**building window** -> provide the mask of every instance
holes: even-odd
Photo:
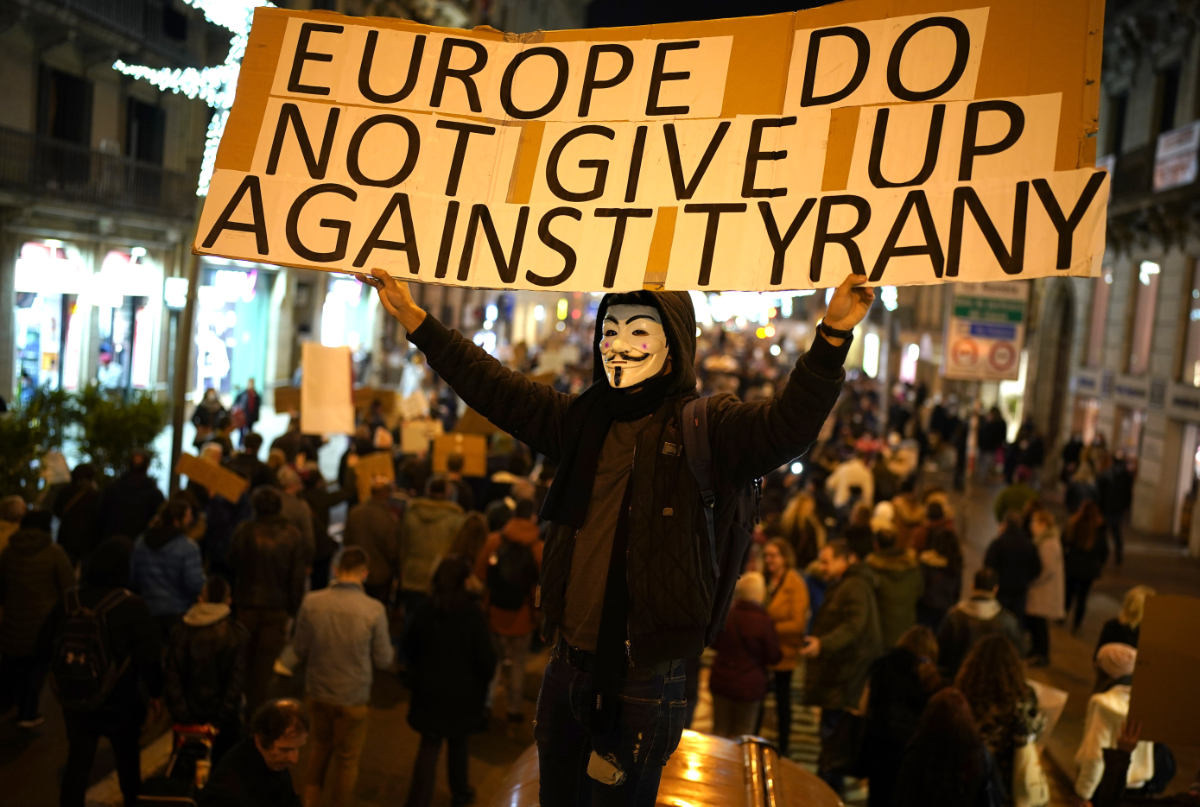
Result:
[[[1099,367],[1103,360],[1104,341],[1111,289],[1112,277],[1111,269],[1105,268],[1101,279],[1093,285],[1094,292],[1089,331],[1089,338],[1086,356],[1086,367]]]
[[[1193,280],[1188,301],[1188,319],[1186,327],[1186,340],[1180,380],[1185,383],[1200,387],[1200,261],[1193,261]]]
[[[38,99],[38,134],[86,147],[90,145],[92,86],[89,80],[42,65],[39,74]]]
[[[1130,356],[1128,372],[1134,375],[1144,374],[1148,372],[1158,290],[1161,271],[1159,264],[1151,261],[1143,261],[1138,264],[1134,287],[1137,298],[1133,323]]]
[[[1119,156],[1122,154],[1128,101],[1128,96],[1125,91],[1111,96],[1109,100],[1108,129],[1108,153]]]
[[[1168,67],[1159,72],[1157,86],[1159,95],[1158,100],[1159,117],[1158,122],[1158,133],[1174,130],[1177,110],[1180,86],[1180,68],[1177,64]]]
[[[165,111],[160,107],[129,97],[127,107],[126,154],[136,160],[157,165],[162,165],[165,139]]]

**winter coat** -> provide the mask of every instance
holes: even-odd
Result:
[[[682,449],[682,397],[665,402],[639,433],[630,483],[632,490],[627,578],[630,598],[628,626],[630,656],[638,666],[693,656],[702,652],[709,623],[719,623],[729,600],[718,600],[718,570],[711,568],[711,552],[702,551],[706,527],[700,491]],[[850,341],[835,348],[820,336],[798,361],[787,382],[772,398],[743,404],[728,393],[707,398],[707,421],[712,455],[722,460],[713,464],[714,516],[718,563],[728,547],[741,495],[747,484],[799,456],[812,444],[837,400],[845,374],[842,366]],[[563,454],[565,420],[574,397],[533,382],[503,366],[463,336],[447,330],[430,315],[409,337],[425,354],[430,365],[473,409],[555,463]],[[548,525],[540,589],[544,637],[553,638],[563,617],[576,531],[562,524]],[[686,293],[653,293],[663,315],[664,327],[681,363],[695,360],[694,312]],[[605,384],[597,339],[593,344],[593,381]]]
[[[713,694],[740,702],[755,702],[764,698],[769,688],[768,665],[778,664],[782,657],[778,637],[772,619],[762,607],[748,600],[738,600],[731,608],[724,633],[719,634],[713,645],[716,655],[711,671],[710,688]]]
[[[205,583],[205,575],[199,547],[185,535],[176,532],[173,528],[160,526],[149,529],[144,536],[136,541],[130,561],[130,588],[142,596],[153,616],[176,616],[184,614],[195,602]]]
[[[1023,629],[1015,615],[1003,608],[997,600],[991,596],[976,594],[958,604],[947,613],[937,634],[939,651],[939,665],[946,680],[952,680],[969,652],[983,636],[999,632],[1009,637],[1019,652],[1025,639]]]
[[[0,554],[0,603],[3,607],[4,618],[0,623],[0,656],[25,657],[34,655],[39,631],[47,617],[69,589],[75,586],[74,570],[66,552],[53,542],[49,533],[36,529],[20,529],[11,536],[8,547]]]
[[[1038,578],[1042,570],[1042,565],[1038,550],[1024,531],[1018,528],[1006,528],[1004,532],[990,544],[985,555],[984,565],[996,571],[999,583],[998,601],[1020,618],[1025,615],[1027,594],[1030,584]]]
[[[293,526],[280,517],[274,516],[245,522],[235,531],[227,561],[235,576],[233,583],[233,602],[237,608],[258,608],[284,610],[294,616],[303,597],[306,574],[306,554],[301,537]]]
[[[243,692],[245,687],[249,636],[247,629],[230,616],[230,607],[220,603],[197,603],[192,606],[172,630],[169,638],[164,667],[165,679],[164,692],[167,705],[174,721],[181,724],[210,724],[220,727],[233,727],[240,724]]]
[[[295,495],[281,490],[280,495],[282,507],[279,515],[295,528],[301,537],[305,553],[306,565],[311,565],[312,561],[315,556],[315,540],[313,529],[312,513],[307,503]]]
[[[1140,632],[1140,625],[1136,627],[1122,623],[1119,618],[1115,617],[1105,622],[1094,651],[1094,658],[1098,653],[1100,648],[1109,643],[1119,643],[1128,645],[1136,649],[1138,645]]]
[[[875,551],[867,557],[866,562],[874,570],[876,581],[875,594],[879,615],[881,637],[884,649],[892,648],[903,634],[916,623],[916,607],[924,592],[924,575],[914,550],[897,548]]]
[[[1043,571],[1029,587],[1026,604],[1026,614],[1049,619],[1062,619],[1065,615],[1065,578],[1063,553],[1059,530],[1056,526],[1050,526],[1044,534],[1035,540]]]
[[[1028,502],[1037,498],[1038,494],[1028,485],[1022,482],[1015,482],[1002,489],[995,501],[993,510],[997,522],[1003,522],[1006,514],[1011,510],[1023,511]]]
[[[860,458],[854,457],[837,466],[826,480],[825,487],[832,494],[834,506],[841,508],[847,505],[851,498],[851,488],[858,487],[861,492],[861,501],[869,505],[874,503],[875,479],[871,471]]]
[[[922,713],[932,693],[923,688],[917,671],[921,661],[906,648],[894,648],[871,664],[865,728],[859,759],[863,761],[864,772],[874,786],[894,786],[899,774],[905,748],[914,735]],[[872,804],[877,801],[873,793]]]
[[[101,534],[103,538],[121,535],[134,539],[144,532],[164,501],[164,496],[154,480],[143,474],[126,473],[106,487],[102,495],[100,505]]]
[[[895,511],[894,524],[897,537],[896,546],[901,549],[912,548],[914,539],[917,530],[925,524],[925,507],[912,494],[902,494],[891,499]]]
[[[389,586],[399,572],[402,537],[402,524],[386,503],[372,498],[350,509],[343,534],[343,545],[348,546],[357,546],[363,549],[367,556],[369,572],[366,584],[375,587]]]
[[[1100,576],[1108,557],[1109,550],[1105,528],[1098,528],[1091,549],[1085,549],[1076,545],[1072,539],[1072,525],[1068,524],[1067,531],[1064,542],[1064,575],[1069,578],[1094,580]]]
[[[489,534],[475,561],[474,576],[486,585],[488,580],[488,570],[492,558],[502,546],[503,540],[529,546],[535,563],[540,573],[544,547],[537,524],[531,520],[513,517],[501,531]],[[523,636],[531,633],[535,628],[533,610],[534,591],[531,587],[529,596],[521,609],[514,611],[491,606],[489,601],[485,603],[490,631],[501,636]]]
[[[253,737],[247,737],[232,748],[213,770],[207,784],[197,802],[200,807],[301,807],[302,802],[293,785],[290,769],[286,768],[281,771],[272,771],[266,764],[257,748]]]
[[[73,564],[79,562],[97,546],[100,540],[100,493],[91,481],[84,481],[70,484],[56,497],[53,512],[60,521],[57,539],[58,544],[66,551]]]
[[[807,585],[795,570],[788,570],[776,590],[769,597],[766,610],[774,624],[774,628],[779,640],[782,657],[779,662],[772,665],[771,669],[780,671],[793,670],[796,666],[799,649],[802,645],[809,614],[809,598]]]
[[[872,569],[864,563],[856,563],[848,568],[842,579],[828,589],[824,601],[813,622],[810,634],[820,639],[820,655],[807,661],[805,698],[808,704],[830,709],[841,709],[857,707],[872,662],[883,653],[879,616],[875,598],[876,581]]]
[[[463,736],[478,730],[489,683],[495,671],[496,659],[483,614],[466,595],[454,607],[445,610],[437,608],[431,600],[421,606],[403,640],[403,649],[409,664],[412,686],[408,720],[411,727],[422,734],[449,737]]]
[[[432,579],[438,563],[449,551],[465,517],[462,508],[456,503],[447,499],[418,498],[410,502],[405,513],[403,535],[401,578],[401,589],[429,593]]]
[[[1074,760],[1079,767],[1075,783],[1075,794],[1085,801],[1091,799],[1104,774],[1103,749],[1114,747],[1123,724],[1127,719],[1130,706],[1131,686],[1122,684],[1110,687],[1107,691],[1094,694],[1088,699],[1083,736]],[[1127,788],[1140,788],[1155,776],[1153,742],[1139,741],[1132,753],[1126,777]]]
[[[926,607],[935,611],[944,612],[954,606],[960,599],[962,586],[962,571],[961,562],[952,564],[948,558],[933,548],[926,548],[919,553],[918,558],[924,581],[924,592],[920,600]]]

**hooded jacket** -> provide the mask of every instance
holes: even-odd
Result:
[[[447,499],[417,498],[410,503],[405,512],[402,550],[401,589],[428,593],[431,588],[431,580],[437,564],[449,551],[464,519],[464,514],[460,505]]]
[[[177,616],[185,613],[196,600],[205,583],[205,576],[199,547],[185,535],[168,525],[160,525],[149,529],[136,543],[130,561],[130,587],[143,597],[153,616]]]
[[[630,598],[627,645],[631,661],[639,666],[696,655],[703,650],[708,623],[729,604],[716,602],[717,571],[712,566],[700,493],[684,455],[680,423],[683,403],[694,395],[695,317],[690,296],[684,292],[643,292],[661,312],[676,377],[664,402],[638,434],[630,483],[632,487],[627,575]],[[714,514],[718,558],[723,557],[743,486],[803,454],[818,435],[840,392],[849,342],[835,348],[818,335],[811,349],[799,359],[788,381],[772,398],[745,404],[729,393],[712,396],[707,405],[709,439],[713,458]],[[556,464],[560,460],[568,435],[569,410],[575,398],[509,370],[470,341],[429,316],[408,337],[426,356],[430,366],[476,411]],[[556,635],[562,618],[576,530],[551,522],[548,527],[539,590],[544,616],[543,636],[549,641]],[[593,383],[607,383],[598,349],[603,315],[611,296],[601,299],[593,350]]]
[[[924,576],[914,550],[896,547],[872,552],[865,561],[876,574],[876,597],[880,621],[881,638],[885,649],[893,648],[904,633],[916,623],[916,607],[924,592]]]
[[[1028,589],[1041,573],[1042,565],[1039,553],[1026,533],[1022,530],[1009,527],[990,544],[985,555],[984,565],[996,571],[999,582],[999,591],[997,598],[1001,604],[1019,617],[1025,614]]]
[[[0,556],[0,604],[3,608],[3,619],[0,623],[0,656],[26,657],[34,654],[39,631],[47,617],[68,590],[75,585],[74,570],[66,552],[52,541],[50,534],[40,529],[23,528],[14,533]]]
[[[773,621],[762,606],[750,600],[738,600],[731,608],[726,630],[718,636],[713,646],[717,654],[711,667],[710,689],[714,695],[745,703],[759,701],[766,696],[769,685],[768,667],[779,663],[782,657],[778,636]]]
[[[947,680],[952,680],[969,652],[980,639],[992,633],[1000,632],[1008,636],[1016,648],[1021,649],[1024,641],[1023,630],[1016,617],[989,594],[977,593],[959,603],[947,613],[938,631],[939,665]]]
[[[233,586],[233,601],[237,608],[258,608],[287,611],[291,615],[295,615],[303,598],[307,554],[301,537],[295,528],[280,516],[270,516],[242,523],[234,533],[227,562],[235,575]]]
[[[537,524],[533,520],[513,517],[501,531],[490,533],[475,561],[474,572],[475,577],[486,584],[490,559],[502,546],[503,540],[529,546],[534,560],[540,570],[542,564],[544,544],[541,539]],[[488,606],[487,610],[489,631],[504,636],[521,636],[529,634],[534,630],[533,611],[533,590],[521,609],[514,611]]]
[[[120,535],[135,539],[145,531],[164,501],[164,496],[154,480],[144,473],[127,472],[106,487],[101,496],[100,506],[101,534],[103,538]]]
[[[165,679],[164,692],[168,708],[176,724],[210,724],[220,727],[233,727],[240,723],[241,699],[245,684],[249,634],[246,628],[230,617],[230,607],[224,603],[195,603],[184,616],[182,622],[172,629],[165,659]]]
[[[819,639],[821,644],[819,655],[807,662],[805,693],[807,703],[827,709],[853,708],[858,705],[871,665],[883,652],[878,611],[875,598],[876,578],[871,568],[864,563],[855,563],[849,567],[839,582],[831,586],[820,609],[814,619],[810,633]]]

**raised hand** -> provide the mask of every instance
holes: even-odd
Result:
[[[824,320],[825,324],[832,328],[840,330],[851,330],[865,318],[875,298],[875,292],[873,288],[862,286],[868,281],[866,276],[851,273],[837,288],[828,304]]]
[[[426,312],[417,305],[409,291],[407,283],[398,281],[383,269],[375,268],[370,275],[360,274],[354,275],[359,281],[376,289],[383,308],[410,333],[416,329],[425,320]]]

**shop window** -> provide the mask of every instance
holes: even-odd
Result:
[[[1135,375],[1144,374],[1148,371],[1161,269],[1158,263],[1143,260],[1138,266],[1134,285],[1136,296],[1136,303],[1131,337],[1131,348],[1128,369],[1129,373]]]
[[[1102,364],[1103,356],[1104,342],[1111,290],[1112,274],[1111,270],[1106,268],[1101,279],[1093,285],[1093,295],[1090,326],[1086,357],[1086,367],[1098,367]]]
[[[1180,378],[1182,382],[1200,387],[1200,261],[1194,262],[1192,287],[1189,295],[1188,318],[1186,329],[1186,340]]]

